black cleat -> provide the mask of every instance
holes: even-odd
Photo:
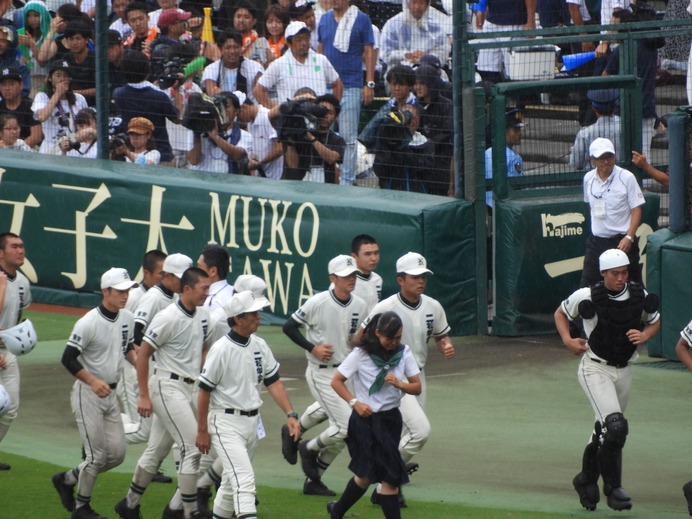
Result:
[[[692,481],[688,481],[682,488],[688,505],[688,512],[691,517],[692,515]]]
[[[209,504],[212,494],[210,488],[206,487],[197,487],[197,499],[198,509],[204,514],[211,516],[212,509],[210,509]]]
[[[64,480],[65,473],[59,473],[52,476],[51,478],[53,485],[58,493],[62,504],[65,509],[70,512],[74,511],[75,507],[74,489],[76,485],[68,485]]]
[[[320,480],[317,463],[318,451],[312,451],[307,448],[307,441],[302,441],[299,445],[299,449],[302,469],[307,478],[314,480]]]
[[[182,508],[175,510],[170,508],[167,504],[162,513],[161,519],[184,519],[184,512]]]
[[[137,505],[133,510],[127,506],[127,498],[124,498],[116,504],[113,510],[119,515],[121,519],[142,519],[140,511],[140,505]]]
[[[96,512],[91,508],[90,504],[87,503],[81,507],[75,509],[72,513],[72,519],[109,519],[106,517],[101,515]]]
[[[408,475],[412,475],[413,473],[417,472],[419,468],[419,464],[414,462],[412,462],[406,464],[406,468]]]
[[[303,492],[305,495],[309,495],[324,496],[331,497],[336,496],[336,493],[330,489],[319,479],[314,480],[306,479],[304,483]]]
[[[0,462],[0,471],[8,471],[12,468],[11,467],[9,464]]]
[[[371,495],[370,500],[373,505],[381,506],[380,500],[381,494],[377,490],[376,486]],[[407,503],[402,491],[400,487],[397,496],[400,508],[407,508]]]
[[[298,451],[298,442],[294,441],[290,434],[288,426],[284,424],[281,429],[282,451],[283,456],[289,464],[294,465],[297,463]]]
[[[632,508],[632,504],[630,496],[626,492],[622,487],[618,487],[613,489],[610,494],[607,498],[607,503],[609,507],[616,511],[629,510]]]
[[[172,483],[172,477],[166,476],[160,469],[154,476],[151,481],[154,483],[163,483],[165,484]]]
[[[600,500],[600,494],[598,486],[596,483],[584,483],[582,477],[582,473],[578,473],[573,480],[573,485],[579,496],[580,503],[587,511],[595,511],[597,507],[597,504]]]
[[[338,501],[332,501],[327,504],[327,510],[330,517],[330,519],[343,519],[337,515],[335,511],[334,512],[337,502]]]

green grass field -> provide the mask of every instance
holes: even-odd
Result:
[[[473,336],[454,339],[458,357],[447,363],[433,350],[428,361],[428,412],[434,432],[417,460],[421,467],[404,489],[409,505],[401,514],[409,519],[618,517],[660,519],[688,517],[681,487],[692,475],[692,455],[685,449],[691,435],[690,374],[672,364],[673,369],[654,369],[643,366],[672,365],[644,357],[634,371],[632,400],[626,414],[631,425],[624,456],[624,485],[633,497],[634,508],[631,512],[615,513],[602,502],[594,514],[581,509],[570,481],[579,469],[582,449],[589,433],[592,414],[576,380],[576,360],[552,337],[502,338]],[[69,392],[74,380],[59,361],[75,317],[27,311],[36,326],[41,341],[32,353],[20,359],[22,378],[20,415],[0,445],[0,460],[13,464],[10,472],[0,472],[0,519],[49,518],[68,519],[50,482],[50,475],[79,463],[80,440],[69,405]],[[266,519],[325,518],[328,499],[303,495],[301,468],[288,465],[280,455],[279,429],[284,418],[266,393],[262,416],[268,436],[261,441],[254,462],[258,484],[259,517]],[[268,341],[280,361],[282,377],[296,409],[302,410],[312,402],[304,380],[305,359],[301,350],[288,342],[278,327],[262,327],[258,333]],[[132,472],[143,445],[130,446],[124,464],[99,478],[92,506],[104,515],[115,519],[112,507],[126,493]],[[173,485],[154,484],[148,490],[143,501],[143,518],[157,518],[173,492]],[[351,474],[347,471],[347,452],[341,454],[323,478],[327,486],[340,493]],[[383,517],[365,497],[347,514],[347,519]],[[163,469],[173,476],[173,463],[167,459]]]

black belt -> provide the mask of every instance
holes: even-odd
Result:
[[[332,368],[336,368],[340,366],[340,362],[339,364],[327,365],[329,364],[322,364],[318,365],[318,368],[321,369]]]
[[[606,365],[618,368],[624,368],[628,366],[628,362],[621,363],[617,363],[612,361],[603,361],[599,359],[591,357],[588,357],[593,361],[599,363],[605,363]]]
[[[249,411],[239,410],[231,408],[228,408],[223,411],[227,414],[236,414],[236,413],[242,416],[246,416],[251,417],[255,416],[259,414],[259,410],[257,409]]]
[[[115,390],[117,386],[117,383],[110,383],[109,386],[110,389]]]
[[[172,380],[181,380],[186,383],[189,384],[194,384],[196,380],[189,378],[185,377],[181,377],[180,375],[174,373],[170,373],[170,377],[168,377]],[[157,371],[157,370],[153,371],[156,375]]]

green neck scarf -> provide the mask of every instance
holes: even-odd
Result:
[[[375,354],[370,354],[370,358],[380,370],[374,382],[369,389],[369,396],[379,391],[383,386],[385,377],[391,366],[392,367],[397,367],[402,358],[404,350],[403,345],[399,344],[394,351],[394,353],[389,359],[385,359]]]

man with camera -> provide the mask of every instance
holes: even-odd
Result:
[[[162,11],[158,19],[159,34],[150,44],[152,68],[152,75],[158,76],[163,72],[164,64],[167,60],[172,48],[178,47],[182,45],[180,38],[186,31],[187,25],[187,20],[191,17],[191,13],[175,8],[170,8]]]

